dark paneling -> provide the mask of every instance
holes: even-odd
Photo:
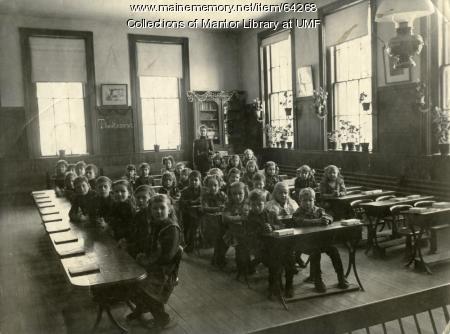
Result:
[[[28,153],[27,146],[27,139],[25,125],[25,111],[23,107],[4,107],[0,109],[0,157],[26,157]]]
[[[378,102],[379,106],[378,111],[378,132],[379,151],[385,153],[399,153],[411,155],[421,155],[421,130],[422,114],[418,111],[414,109],[415,93],[415,84],[407,84],[405,85],[394,85],[378,88]]]
[[[313,97],[305,98],[296,99],[295,104],[296,104],[295,111],[295,118],[297,133],[296,135],[297,139],[297,144],[300,150],[323,150],[323,127],[324,121],[321,120],[315,115],[313,107]]]

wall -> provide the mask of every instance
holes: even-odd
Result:
[[[32,186],[43,186],[45,172],[53,169],[56,158],[28,159],[26,143],[25,118],[21,55],[18,27],[22,27],[92,31],[94,38],[95,73],[97,89],[97,106],[100,103],[99,85],[103,83],[126,83],[130,87],[129,59],[127,34],[148,34],[184,37],[189,38],[190,82],[190,90],[229,90],[240,89],[239,76],[240,69],[238,55],[237,33],[190,29],[174,30],[128,29],[122,21],[106,21],[71,19],[60,19],[0,14],[0,129],[5,130],[0,133],[0,188],[14,186],[21,188],[23,185]],[[128,163],[146,161],[159,163],[162,155],[173,154],[177,160],[189,160],[189,156],[182,151],[162,152],[158,154],[151,152],[143,154],[139,153],[112,154],[110,148],[105,156],[102,151],[95,155],[71,158],[75,161],[81,159],[105,168],[105,172],[120,169]],[[130,106],[132,96],[129,91],[128,100]]]

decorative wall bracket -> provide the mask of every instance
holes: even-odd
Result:
[[[223,99],[225,103],[226,102],[229,102],[235,95],[239,95],[239,91],[206,91],[202,92],[194,91],[188,91],[186,92],[189,103],[190,102],[194,102],[196,100],[203,102],[210,100],[217,99],[215,98]]]

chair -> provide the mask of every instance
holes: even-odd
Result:
[[[423,201],[419,201],[415,203],[414,202],[414,207],[428,207],[432,206],[433,203],[435,203],[435,201],[429,200],[425,200]]]
[[[405,216],[400,212],[409,210],[413,206],[406,204],[398,204],[400,205],[395,205],[390,208],[390,212],[392,217],[392,237],[395,238],[398,236],[406,237],[405,243],[406,247],[406,258],[410,255],[412,251],[412,241],[413,233],[405,223]]]
[[[380,196],[375,199],[375,201],[383,201],[391,199],[397,197],[394,195],[383,195],[385,196]]]
[[[363,207],[359,205],[362,203],[372,202],[372,199],[361,199],[359,200],[351,201],[350,206],[354,217],[360,219],[364,219],[365,212]]]

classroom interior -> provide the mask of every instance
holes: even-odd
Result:
[[[446,0],[321,0],[293,5],[297,12],[173,13],[132,12],[127,1],[5,0],[0,5],[0,333],[84,333],[91,330],[98,312],[89,289],[72,285],[41,221],[42,215],[31,193],[51,188],[56,161],[64,157],[70,164],[81,160],[97,165],[101,174],[116,179],[122,177],[128,164],[151,163],[152,173],[159,174],[162,158],[169,155],[193,168],[193,142],[198,136],[198,126],[206,125],[215,150],[226,157],[252,149],[262,170],[265,161],[275,161],[287,183],[295,178],[297,168],[305,164],[315,169],[318,182],[326,165],[338,165],[346,183],[375,201],[378,189],[401,198],[383,207],[387,210],[399,202],[414,206],[418,198],[440,203],[438,217],[425,215],[426,228],[419,233],[437,239],[430,265],[419,263],[429,250],[431,240],[418,240],[413,228],[414,213],[396,212],[406,231],[400,243],[378,250],[378,224],[370,231],[369,209],[350,207],[351,200],[337,203],[348,208],[345,218],[361,218],[364,224],[355,259],[363,291],[351,271],[349,281],[358,288],[350,291],[288,302],[286,308],[279,302],[266,299],[267,270],[260,264],[256,274],[237,281],[233,266],[221,270],[210,265],[212,249],[182,255],[178,283],[166,307],[176,324],[165,333],[239,333],[259,331],[263,333],[339,333],[329,328],[347,328],[341,332],[370,333],[441,333],[449,321],[447,307],[450,301],[448,249],[450,185],[449,131],[450,89],[450,2]],[[164,20],[187,21],[202,17],[213,20],[258,20],[285,22],[287,26],[274,29],[139,28],[147,21]],[[110,307],[114,317],[132,333],[157,332],[140,323],[125,323],[129,305],[119,301]],[[325,282],[332,284],[336,278],[330,258],[322,255],[322,270]],[[115,333],[121,331],[104,313],[96,333]],[[380,14],[386,3],[401,3],[396,22]],[[309,267],[299,269],[294,278],[295,289],[313,289],[303,281],[309,274]],[[350,262],[343,244],[339,248],[345,267]],[[406,240],[413,240],[414,255],[408,258]],[[278,5],[275,1],[266,0],[261,4]],[[375,242],[367,252],[369,239]],[[232,263],[233,252],[227,256]]]

